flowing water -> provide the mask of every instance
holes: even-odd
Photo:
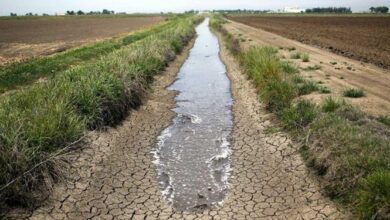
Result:
[[[164,130],[158,138],[158,143],[154,152],[156,160],[158,178],[163,195],[176,210],[182,211],[208,207],[222,202],[228,189],[228,180],[230,169],[230,161],[229,138],[232,128],[232,115],[231,111],[232,101],[230,90],[230,82],[226,75],[226,69],[219,56],[219,45],[217,37],[211,32],[208,26],[209,19],[207,19],[196,28],[198,36],[188,58],[181,68],[176,81],[168,88],[179,92],[176,98],[177,107],[173,109],[177,114],[170,126]]]

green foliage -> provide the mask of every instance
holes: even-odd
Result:
[[[334,99],[331,97],[327,97],[323,102],[321,108],[324,112],[333,112],[340,107],[343,103]]]
[[[317,110],[315,104],[312,103],[306,100],[301,100],[295,105],[293,105],[288,108],[284,109],[282,115],[281,114],[281,119],[287,129],[302,129],[314,120],[317,114]]]
[[[343,96],[346,97],[356,98],[363,97],[365,95],[363,90],[362,89],[354,88],[348,88],[343,91]]]
[[[388,212],[390,208],[390,174],[389,170],[382,170],[380,171],[376,171],[369,175],[365,178],[360,181],[360,185],[359,190],[356,194],[356,202],[358,205],[358,211],[361,216],[366,219],[372,219],[373,216],[379,216],[384,219],[390,217],[390,215]]]
[[[303,55],[302,53],[302,61],[305,62],[309,62],[309,54],[304,53]]]
[[[290,59],[301,59],[302,54],[299,52],[295,52],[291,54],[290,55]]]
[[[312,93],[310,92],[318,91],[319,89],[319,87],[317,83],[313,81],[309,80],[305,80],[304,82],[297,85],[298,93],[298,95],[304,95]]]
[[[322,68],[321,66],[316,64],[317,65],[311,66],[309,66],[305,68],[302,69],[305,71],[313,71],[318,70]]]
[[[280,64],[282,69],[284,73],[290,74],[294,74],[299,73],[299,71],[297,67],[293,64],[289,62],[281,62],[281,64]]]
[[[390,126],[390,117],[389,116],[381,115],[383,116],[379,116],[377,119],[378,121],[388,126]]]

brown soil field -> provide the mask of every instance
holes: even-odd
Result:
[[[388,69],[384,69],[368,63],[363,63],[347,57],[342,56],[326,50],[298,42],[267,31],[230,20],[231,21],[223,26],[232,34],[241,39],[241,46],[245,49],[254,46],[271,46],[279,48],[279,53],[283,60],[294,63],[299,69],[303,77],[312,80],[317,81],[331,90],[331,94],[323,94],[316,92],[303,97],[309,99],[316,103],[320,103],[325,98],[329,96],[336,98],[345,98],[347,102],[355,104],[365,111],[375,116],[384,115],[390,115],[390,80],[390,73]],[[364,92],[366,96],[359,98],[347,98],[343,97],[343,91],[347,88],[361,88]],[[290,55],[298,52],[307,53],[310,58],[309,62],[304,62],[300,59],[291,59]],[[310,71],[305,71],[305,68],[315,66],[316,64],[321,69]],[[290,52],[289,48],[296,48]]]
[[[390,16],[229,16],[229,19],[271,32],[306,44],[318,46],[329,50],[338,54],[365,62],[369,62],[384,68],[390,68]]]
[[[160,16],[145,16],[111,17],[85,16],[77,17],[60,16],[56,17],[21,18],[13,19],[0,19],[0,65],[29,58],[34,56],[47,55],[65,50],[69,48],[96,41],[128,33],[132,31],[152,25],[165,19]]]

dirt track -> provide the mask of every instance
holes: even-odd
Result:
[[[390,68],[390,16],[229,16],[230,19],[258,28],[261,28],[267,31],[307,44],[321,47],[344,56],[367,62],[373,63],[381,67]]]
[[[229,32],[247,40],[240,44],[245,48],[262,45],[267,46],[281,47],[285,49],[279,50],[280,54],[285,56],[287,60],[295,63],[301,68],[301,72],[305,77],[316,81],[320,81],[324,83],[323,85],[331,89],[331,94],[325,94],[313,93],[304,97],[318,103],[326,96],[341,97],[344,89],[354,87],[362,88],[367,96],[356,99],[346,98],[348,102],[358,105],[365,111],[375,115],[390,115],[390,82],[390,71],[369,64],[365,64],[358,61],[335,54],[331,52],[308,45],[292,40],[283,37],[272,33],[237,22],[232,21],[225,26]],[[303,62],[300,60],[290,59],[290,54],[298,51],[310,54],[310,62]],[[311,71],[303,71],[302,68],[315,65],[321,66],[321,70]],[[292,47],[296,47],[295,51],[287,51]],[[332,62],[338,63],[333,66]]]
[[[85,219],[89,218],[100,219],[226,219],[342,219],[338,209],[329,201],[320,194],[316,181],[310,176],[295,146],[286,135],[280,132],[269,134],[266,129],[271,125],[271,116],[264,111],[250,82],[240,73],[238,66],[224,47],[221,52],[221,56],[227,67],[235,102],[233,107],[234,123],[232,138],[232,170],[231,185],[226,199],[221,206],[192,213],[175,212],[164,201],[159,190],[152,153],[157,138],[162,129],[168,125],[175,114],[170,110],[174,105],[174,93],[165,89],[174,79],[188,52],[188,48],[162,75],[157,77],[147,102],[136,111],[117,128],[92,135],[87,148],[73,155],[69,181],[56,188],[54,194],[45,206],[39,209],[32,215],[31,219]]]

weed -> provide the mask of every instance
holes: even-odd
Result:
[[[294,75],[291,77],[291,81],[296,84],[304,83],[305,81],[302,76],[298,75]]]
[[[302,69],[305,71],[313,71],[318,70],[322,68],[321,66],[316,64],[317,65],[311,66],[309,66],[305,68]]]
[[[302,53],[302,62],[309,62],[309,54],[304,53],[303,55]]]
[[[298,95],[304,95],[312,93],[310,92],[318,91],[319,89],[319,87],[317,83],[313,81],[309,80],[310,81],[305,81],[297,86],[298,90]]]
[[[381,115],[383,116],[379,116],[377,119],[377,121],[378,121],[388,126],[390,126],[390,118],[389,116]]]
[[[330,64],[335,65],[338,63],[334,61],[331,61]]]
[[[327,94],[331,93],[331,91],[328,87],[324,86],[320,86],[318,90],[319,92],[323,94]]]
[[[288,49],[289,51],[293,51],[297,49],[294,47],[289,47]]]
[[[343,91],[343,96],[345,97],[356,98],[363,97],[365,95],[363,90],[362,89],[354,88],[348,88]]]
[[[297,67],[293,64],[289,62],[281,62],[281,67],[284,73],[290,74],[294,74],[299,73],[299,71]]]
[[[290,59],[301,59],[302,54],[300,52],[297,52],[290,54]]]
[[[342,102],[336,100],[331,97],[327,97],[323,102],[321,108],[324,112],[333,112],[340,107],[343,103],[340,103]]]
[[[297,104],[285,109],[281,115],[281,119],[285,126],[289,129],[302,129],[314,120],[317,114],[317,110],[315,104],[312,103],[306,100],[300,100]]]

